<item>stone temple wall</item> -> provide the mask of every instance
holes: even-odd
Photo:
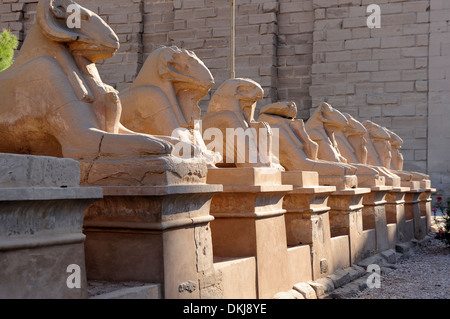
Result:
[[[450,1],[431,0],[430,21],[429,64],[428,72],[429,76],[428,105],[429,110],[428,117],[428,155],[427,159],[428,167],[428,171],[435,187],[442,193],[448,196],[450,193],[450,155],[448,151],[450,139],[450,130],[447,122],[450,117],[450,28],[449,20],[450,14]]]
[[[147,56],[160,45],[174,45],[194,51],[205,63],[211,71],[216,80],[216,85],[211,92],[229,77],[229,59],[230,9],[228,0],[210,1],[206,0],[169,0],[165,1],[157,0],[148,1],[124,0],[107,1],[103,0],[78,0],[80,4],[99,14],[114,30],[119,36],[121,47],[116,56],[103,62],[99,67],[103,80],[120,90],[130,85],[136,76]],[[236,77],[249,77],[259,82],[265,91],[265,98],[261,105],[282,99],[294,100],[300,110],[299,114],[304,118],[308,118],[311,99],[308,94],[309,89],[312,58],[312,34],[314,22],[314,14],[311,0],[305,1],[250,1],[238,0],[236,14],[236,46]],[[22,42],[34,20],[37,1],[0,0],[0,28],[9,28]],[[201,105],[205,112],[210,95]]]
[[[358,1],[315,1],[314,49],[313,56],[311,94],[314,106],[320,105],[321,101],[325,100],[341,111],[347,112],[361,120],[371,120],[398,133],[404,139],[403,152],[406,161],[405,170],[426,171],[427,161],[428,66],[429,18],[430,1],[390,0],[360,0]],[[367,6],[372,3],[381,5],[381,28],[367,28]]]
[[[360,120],[369,119],[396,132],[404,139],[403,152],[405,159],[405,170],[427,172],[431,176],[434,186],[444,194],[450,195],[450,152],[446,152],[450,137],[446,123],[450,110],[447,100],[450,95],[449,28],[450,2],[443,0],[237,0],[236,25],[236,76],[252,78],[261,84],[265,91],[265,98],[258,106],[282,100],[294,100],[299,110],[298,117],[306,120],[321,101],[327,101],[339,110],[352,114]],[[129,86],[136,76],[149,53],[161,45],[174,45],[195,51],[211,71],[216,80],[216,85],[201,103],[204,112],[213,91],[229,76],[229,51],[230,0],[79,0],[80,4],[100,14],[119,36],[122,47],[114,58],[101,62],[99,67],[103,80],[121,90]],[[9,28],[22,42],[34,20],[37,0],[0,0],[0,28]],[[381,9],[381,29],[368,29],[366,22],[369,15],[366,11],[369,4],[379,4]]]

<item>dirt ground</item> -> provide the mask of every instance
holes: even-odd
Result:
[[[434,238],[434,233],[433,238],[422,246],[414,248],[410,256],[405,257],[397,264],[398,268],[386,274],[381,277],[381,287],[370,289],[368,288],[361,292],[351,299],[450,299],[450,248],[446,246],[443,242]]]

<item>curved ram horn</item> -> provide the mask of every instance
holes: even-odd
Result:
[[[62,2],[57,0],[41,0],[38,4],[36,15],[36,20],[40,27],[44,35],[50,39],[57,42],[67,42],[74,41],[78,38],[78,34],[72,31],[68,27],[64,28],[59,25],[56,21],[57,18],[63,18],[61,8],[55,5],[55,2]],[[64,1],[63,7],[68,7],[65,5],[69,2]]]
[[[158,66],[159,64],[158,73],[159,75],[164,78],[168,78],[172,75],[173,71],[174,70],[171,70],[170,66],[173,62],[173,57],[178,48],[173,46],[171,47],[162,46],[160,49],[161,51],[158,57],[159,61]]]

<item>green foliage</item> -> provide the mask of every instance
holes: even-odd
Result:
[[[444,205],[442,201],[442,197],[438,195],[437,199],[437,203],[433,209],[435,221],[438,228],[438,232],[437,230],[436,238],[444,242],[448,246],[450,247],[450,200],[447,200],[447,206]],[[439,209],[441,215],[438,219],[437,213]]]
[[[18,45],[18,41],[16,36],[8,31],[9,30],[4,29],[2,33],[0,35],[0,72],[6,69],[10,66],[11,66],[13,62],[14,52]]]

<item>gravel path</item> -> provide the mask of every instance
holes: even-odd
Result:
[[[416,247],[408,257],[404,257],[397,265],[398,269],[386,274],[381,277],[381,288],[377,289],[366,289],[350,299],[450,299],[450,248],[447,248],[440,240],[432,239],[422,246]]]

